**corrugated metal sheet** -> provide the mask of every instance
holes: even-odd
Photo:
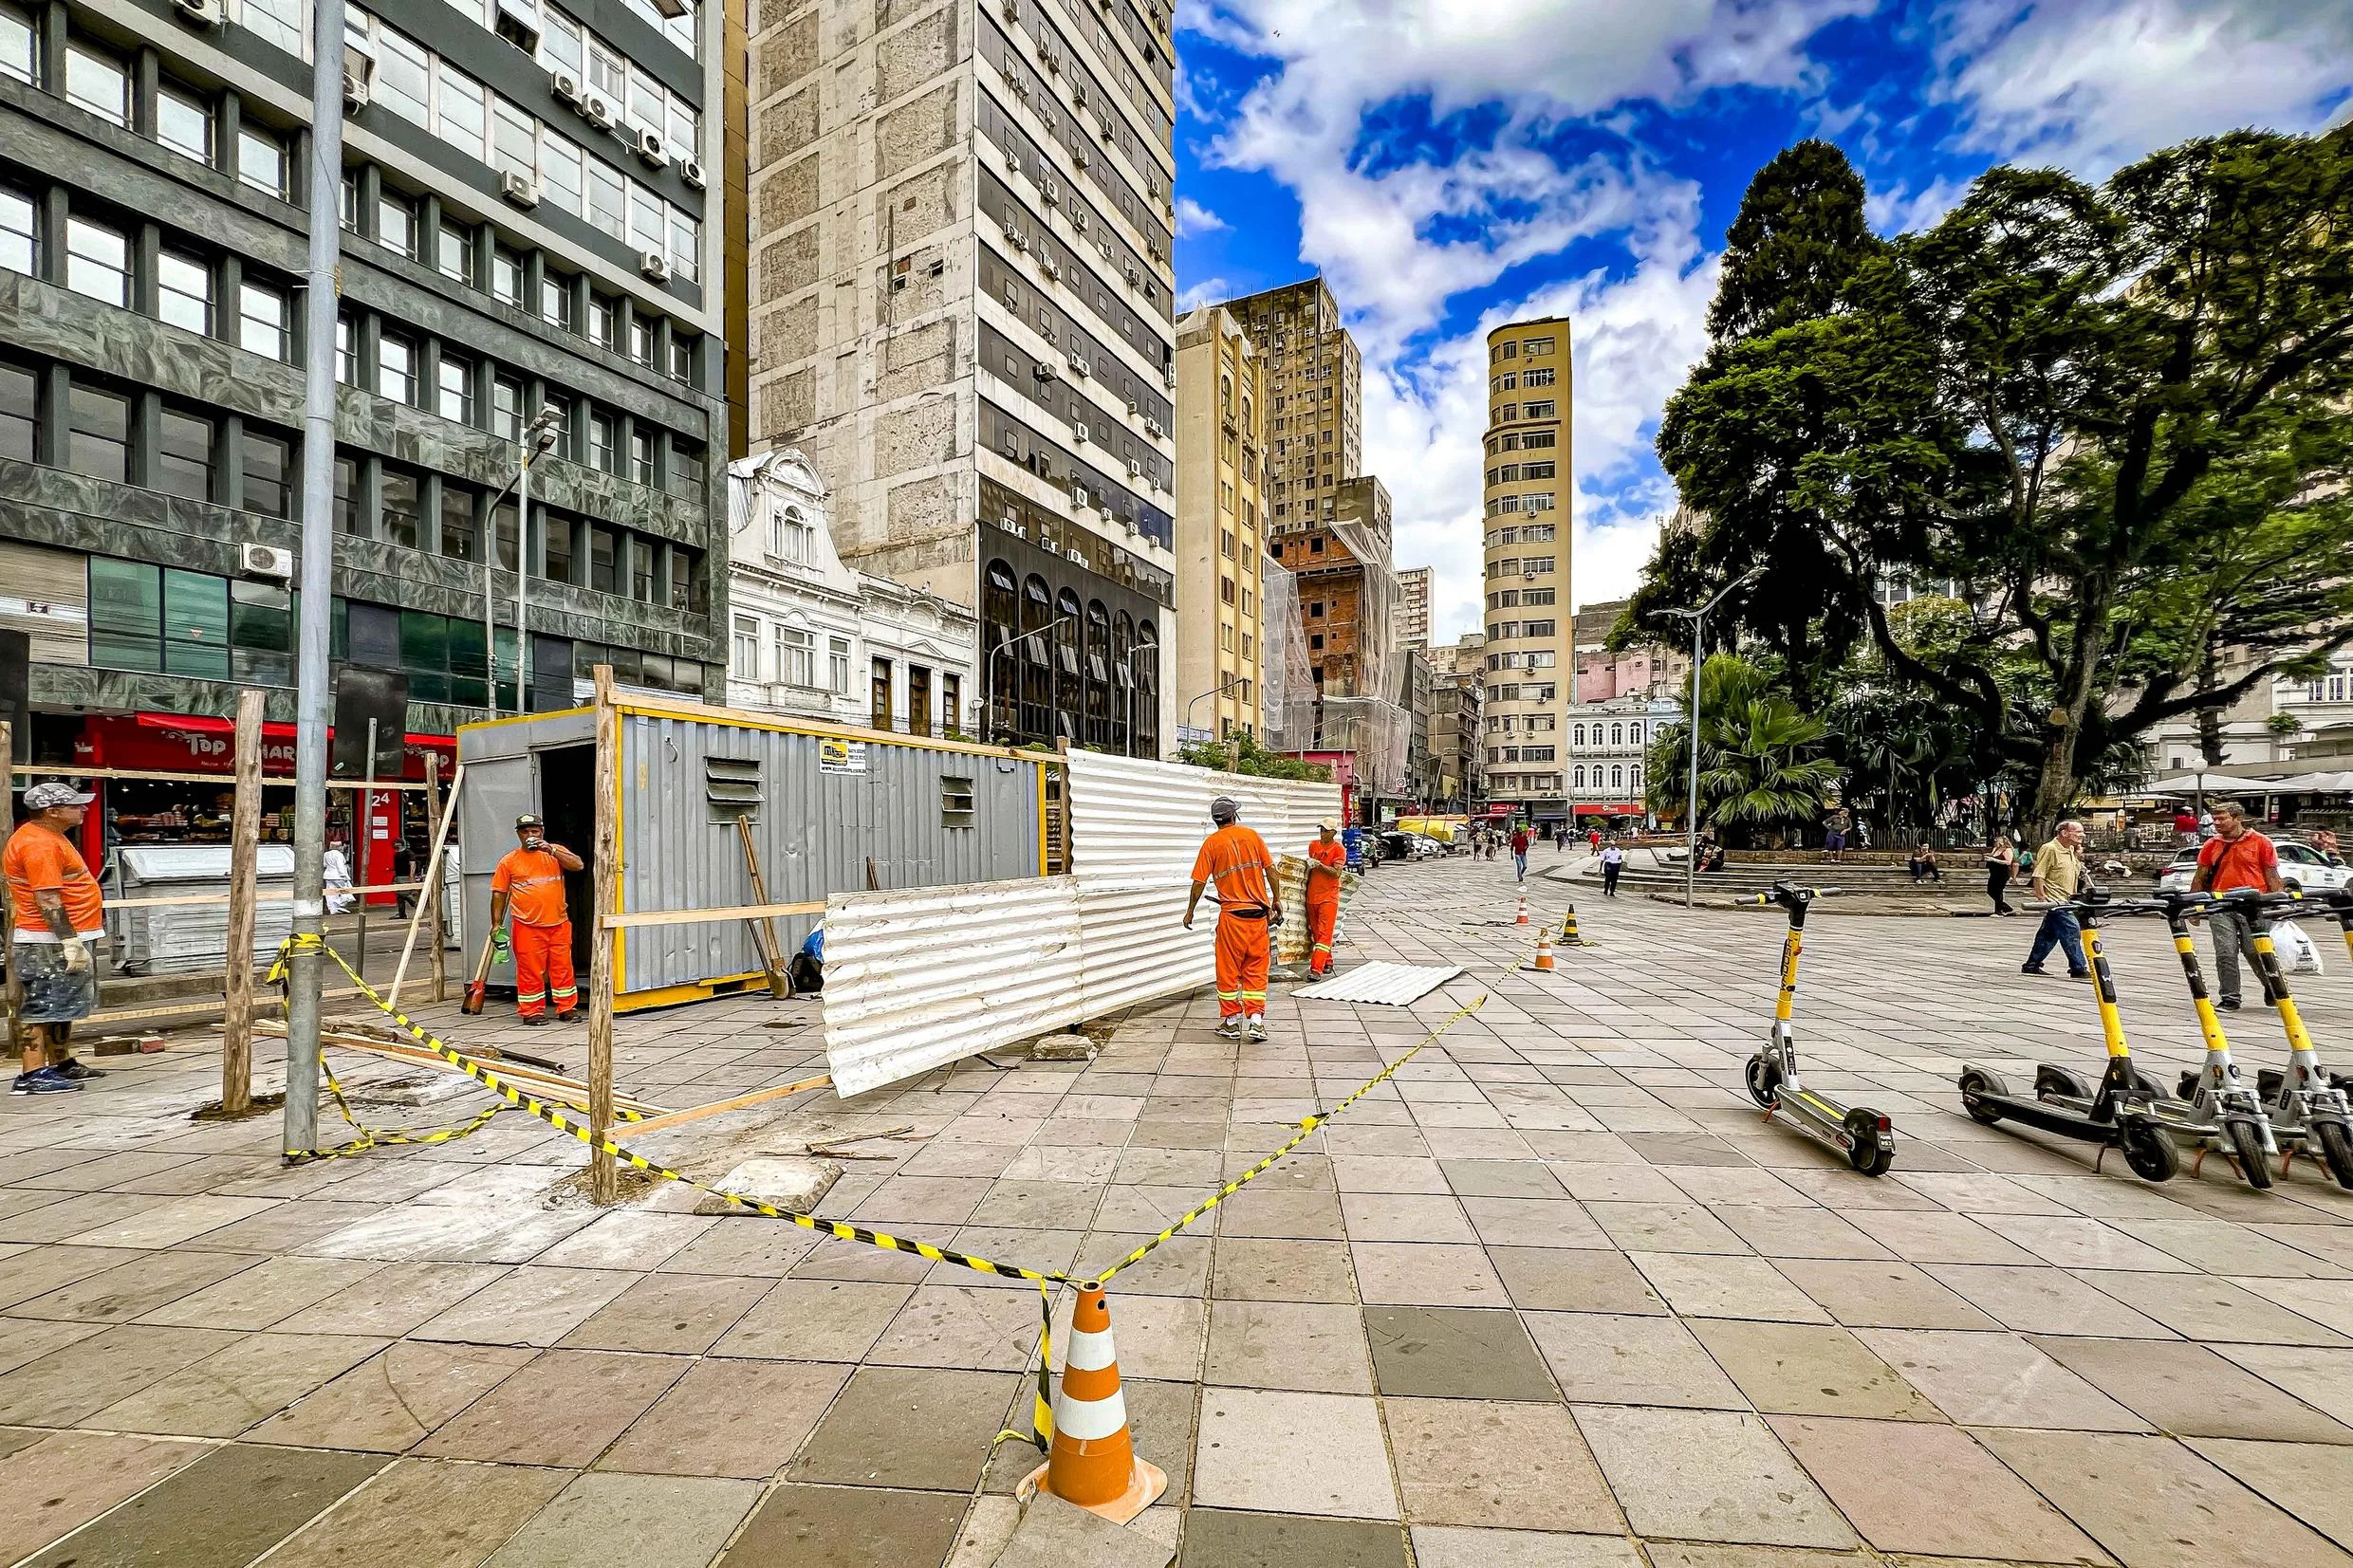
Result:
[[[1086,1015],[1078,888],[1067,876],[836,896],[827,903],[824,1010],[826,1047],[837,1094],[846,1097],[913,1077],[954,1060],[1081,1023]]]
[[[1372,1004],[1406,1006],[1465,970],[1458,967],[1417,967],[1376,961],[1292,993],[1296,999]]]
[[[1214,983],[1214,916],[1206,904],[1190,932],[1181,925],[1189,882],[1144,883],[1079,877],[1078,895],[1085,966],[1084,1018],[1098,1018],[1166,995]]]
[[[1275,856],[1304,856],[1322,818],[1340,816],[1342,799],[1337,784],[1270,780],[1149,760],[1073,750],[1066,758],[1071,802],[1072,871],[1082,877],[1111,876],[1141,881],[1187,880],[1201,840],[1211,829],[1209,802],[1219,794],[1232,796],[1241,808],[1241,821],[1257,830]]]

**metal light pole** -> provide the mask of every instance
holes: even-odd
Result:
[[[984,712],[993,723],[993,670],[995,658],[1010,654],[1016,645],[1034,636],[1046,636],[1065,622],[1079,618],[1076,614],[1061,616],[1036,631],[1019,634],[990,653],[984,663],[984,685],[983,703]],[[1013,732],[1018,738],[1018,716],[1019,692],[1015,691],[1015,725]]]
[[[1693,657],[1688,722],[1690,751],[1687,803],[1686,909],[1693,908],[1695,889],[1696,836],[1699,808],[1697,794],[1700,673],[1705,618],[1727,597],[1758,576],[1763,568],[1754,566],[1719,591],[1699,608],[1668,610],[1662,613],[1673,617],[1689,618],[1693,625]]]
[[[1219,695],[1247,677],[1237,674],[1229,678],[1211,691],[1197,695],[1189,701],[1186,708],[1185,729],[1192,729],[1191,715],[1200,702]]]
[[[516,482],[518,501],[518,543],[516,609],[518,650],[514,712],[520,716],[529,710],[527,695],[528,647],[526,616],[528,566],[529,488],[528,471],[534,458],[551,447],[556,437],[555,426],[564,415],[558,406],[545,404],[526,430]],[[494,638],[490,660],[494,672]]]
[[[345,41],[344,0],[314,0],[311,153],[308,179],[308,258],[306,304],[306,386],[297,674],[296,811],[292,932],[298,944],[290,957],[282,1153],[289,1156],[316,1149],[322,959],[324,927],[324,863],[329,708],[328,655],[332,586],[336,374]]]

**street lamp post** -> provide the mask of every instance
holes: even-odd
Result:
[[[516,611],[518,648],[514,711],[519,715],[528,711],[527,687],[528,663],[528,645],[526,614],[527,586],[529,563],[529,468],[534,458],[550,448],[556,439],[556,425],[563,417],[563,411],[553,404],[544,405],[527,429],[516,481],[518,503],[518,533]]]
[[[1693,625],[1693,658],[1688,723],[1690,750],[1687,802],[1686,909],[1693,908],[1695,889],[1696,836],[1699,806],[1697,792],[1700,677],[1705,618],[1724,599],[1758,576],[1763,568],[1753,567],[1728,584],[1697,609],[1670,609],[1663,614],[1690,619]]]
[[[1010,653],[1016,644],[1034,636],[1047,636],[1062,624],[1078,618],[1076,613],[1060,617],[1036,631],[1019,634],[990,653],[984,663],[984,712],[993,722],[993,670],[995,658]],[[1018,737],[1018,711],[1019,692],[1016,689],[1016,722],[1013,732]]]

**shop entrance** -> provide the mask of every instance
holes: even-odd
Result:
[[[571,850],[584,861],[584,870],[565,875],[566,907],[571,915],[573,958],[584,987],[588,971],[596,837],[594,800],[595,745],[587,744],[540,749],[532,754],[538,778],[539,812],[546,821],[547,839]]]

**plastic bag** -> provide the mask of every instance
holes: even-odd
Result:
[[[2294,920],[2281,919],[2273,922],[2270,933],[2282,965],[2289,973],[2317,975],[2324,972],[2322,960],[2317,946]]]

